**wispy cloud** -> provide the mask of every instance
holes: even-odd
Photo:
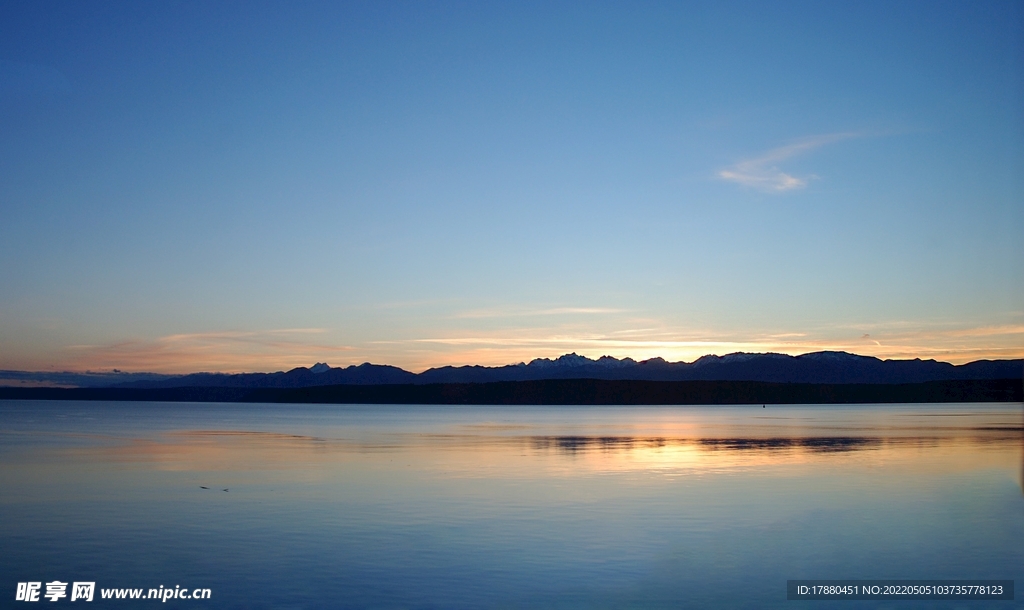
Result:
[[[65,366],[71,370],[103,370],[115,368],[132,371],[166,372],[170,373],[204,371],[236,372],[261,370],[268,371],[307,366],[330,357],[349,357],[354,347],[331,345],[322,339],[316,340],[316,336],[326,334],[328,329],[312,328],[291,328],[254,331],[230,331],[174,334],[151,339],[133,339],[103,344],[72,345],[65,348]]]
[[[466,311],[456,314],[454,318],[470,319],[475,318],[499,318],[545,316],[576,315],[593,315],[622,313],[626,310],[612,308],[592,307],[558,307],[554,308],[530,309],[482,309]]]
[[[807,137],[785,146],[773,149],[755,158],[741,161],[730,167],[717,172],[719,178],[746,186],[772,192],[783,192],[803,188],[813,176],[796,177],[779,169],[778,164],[785,160],[818,148],[824,145],[860,136],[856,133],[835,133]]]

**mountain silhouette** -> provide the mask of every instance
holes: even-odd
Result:
[[[136,388],[213,387],[255,388],[293,388],[338,385],[368,385],[407,384],[415,382],[416,375],[394,366],[365,363],[344,368],[332,368],[325,364],[319,363],[310,368],[300,367],[285,372],[228,374],[214,373],[196,373],[159,380],[124,383],[113,387]]]
[[[542,358],[526,363],[493,367],[475,365],[432,368],[417,374],[392,366],[366,363],[340,368],[318,363],[311,368],[299,367],[286,372],[229,374],[199,373],[160,379],[149,379],[113,384],[109,387],[143,388],[208,387],[263,388],[295,388],[340,385],[440,384],[579,379],[654,381],[742,381],[780,383],[850,384],[899,384],[963,380],[1019,379],[1024,371],[1024,360],[981,360],[961,365],[931,360],[887,360],[835,351],[824,351],[795,356],[771,353],[735,353],[722,356],[708,355],[691,362],[669,362],[659,357],[641,361],[604,356],[595,360],[573,353],[553,359]]]

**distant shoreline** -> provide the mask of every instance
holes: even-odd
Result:
[[[658,381],[570,379],[476,383],[341,385],[294,388],[186,387],[164,388],[35,388],[0,387],[0,399],[39,400],[146,401],[265,403],[544,405],[685,405],[907,403],[991,402],[1024,402],[1024,383],[1019,379],[936,381],[906,384],[825,384],[730,381]]]

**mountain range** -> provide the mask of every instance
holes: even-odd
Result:
[[[900,384],[960,380],[1020,379],[1024,373],[1024,360],[982,360],[960,365],[930,360],[885,360],[842,352],[824,351],[795,356],[770,353],[734,353],[723,356],[707,355],[693,362],[669,362],[659,357],[640,361],[604,356],[595,360],[572,353],[554,359],[540,358],[527,363],[495,367],[467,366],[432,368],[417,374],[392,366],[366,363],[342,368],[320,363],[283,372],[230,374],[200,373],[172,376],[152,374],[101,374],[0,372],[0,385],[57,384],[65,386],[139,388],[210,387],[257,388],[295,388],[340,385],[369,385],[471,383],[576,379],[657,381],[736,381],[832,384]]]

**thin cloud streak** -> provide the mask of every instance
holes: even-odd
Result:
[[[292,329],[278,329],[262,331],[227,331],[200,333],[188,333],[169,335],[160,338],[159,341],[168,342],[216,340],[245,342],[249,341],[260,342],[264,336],[272,336],[296,334],[321,334],[326,333],[328,329],[316,328],[294,328]],[[70,346],[72,349],[91,346]]]
[[[416,339],[389,343],[388,349],[418,351],[425,359],[416,363],[423,368],[453,364],[507,364],[574,352],[593,358],[607,355],[622,358],[627,356],[639,360],[658,357],[668,360],[689,362],[708,354],[722,355],[733,352],[778,353],[796,355],[819,351],[843,351],[886,359],[934,359],[958,364],[981,359],[1003,359],[1024,357],[1019,338],[1024,329],[1020,324],[966,328],[923,328],[850,333],[849,329],[835,328],[811,329],[805,332],[780,332],[739,336],[708,331],[695,333],[681,329],[653,328],[597,333],[566,329],[520,329],[479,335],[471,334]]]
[[[572,315],[594,315],[623,313],[627,310],[612,308],[588,307],[558,307],[560,308],[510,310],[506,309],[487,309],[462,312],[452,317],[456,319],[476,319],[522,317]]]
[[[182,373],[202,371],[231,372],[272,371],[310,365],[331,356],[350,356],[353,347],[310,342],[307,337],[326,333],[327,329],[309,328],[296,328],[259,331],[228,331],[174,334],[152,339],[133,339],[107,344],[72,345],[65,348],[65,366],[70,370],[103,370],[117,368],[122,370],[170,373]]]
[[[717,173],[719,178],[757,189],[772,192],[783,192],[803,188],[813,176],[795,177],[780,170],[776,164],[787,159],[820,147],[824,145],[860,136],[855,133],[837,133],[808,137],[788,145],[773,149],[756,158],[742,161]]]

